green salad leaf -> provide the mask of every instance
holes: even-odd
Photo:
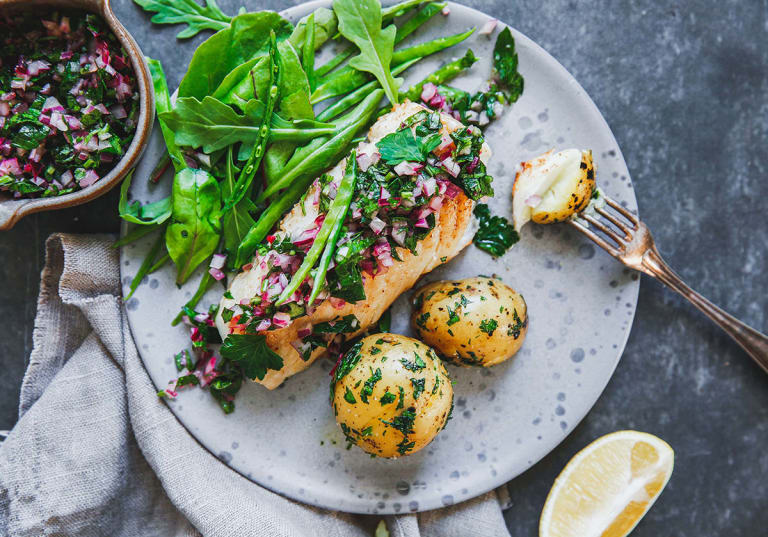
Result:
[[[119,205],[119,216],[126,221],[141,225],[163,224],[171,215],[171,198],[167,197],[161,200],[143,205],[138,200],[128,203],[128,194],[132,180],[133,172],[131,172],[124,180],[121,186]]]
[[[333,7],[339,22],[339,31],[346,38],[359,47],[361,53],[350,60],[349,65],[355,69],[373,74],[378,80],[392,105],[398,103],[398,86],[393,77],[390,68],[395,41],[396,29],[394,24],[382,29],[382,21],[381,6],[378,0],[334,0]]]
[[[194,0],[133,0],[146,11],[155,13],[151,19],[154,24],[185,24],[189,26],[177,34],[177,38],[182,39],[189,38],[204,30],[218,31],[229,27],[231,18],[222,12],[215,0],[205,0],[205,6],[201,6]]]
[[[266,336],[260,334],[231,334],[225,338],[220,350],[222,356],[237,363],[242,369],[244,375],[252,380],[263,380],[268,370],[280,370],[283,366],[283,359],[266,344]]]
[[[524,81],[522,76],[518,71],[518,56],[515,50],[515,43],[509,27],[505,27],[499,34],[494,48],[493,59],[493,78],[497,80],[500,86],[504,89],[506,97],[510,103],[515,102],[523,92],[524,86]]]
[[[186,168],[175,174],[172,195],[172,216],[166,231],[166,245],[170,256],[178,268],[177,283],[182,285],[197,267],[215,251],[220,239],[220,226],[219,217],[221,206],[221,194],[218,181],[211,175],[203,170]]]
[[[268,11],[262,11],[254,13],[247,13],[234,17],[229,28],[219,31],[200,45],[195,52],[179,88],[179,97],[195,97],[200,100],[214,92],[228,75],[242,64],[260,56],[266,58],[270,40],[270,31],[274,31],[278,42],[285,40],[289,37],[293,29],[292,25],[277,13]]]

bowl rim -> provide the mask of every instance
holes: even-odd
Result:
[[[49,6],[59,8],[79,9],[98,14],[104,19],[127,53],[138,82],[139,108],[139,115],[133,139],[126,152],[110,171],[95,184],[75,192],[56,197],[40,198],[0,199],[0,231],[10,229],[24,216],[39,212],[67,208],[86,203],[103,195],[120,183],[136,165],[145,149],[152,131],[155,113],[155,96],[150,71],[144,55],[136,41],[114,14],[110,5],[110,0],[0,0],[0,8],[20,6],[23,10],[35,6]]]

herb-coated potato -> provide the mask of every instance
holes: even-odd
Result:
[[[568,149],[557,153],[550,151],[522,164],[522,170],[517,174],[513,187],[513,213],[515,228],[519,231],[529,219],[536,223],[543,224],[563,222],[586,208],[596,188],[595,171],[591,150]]]
[[[442,357],[456,364],[465,365],[477,365],[488,367],[503,362],[515,354],[522,345],[527,331],[528,320],[526,303],[521,295],[498,279],[481,276],[457,281],[441,281],[426,285],[414,294],[414,309],[411,320],[420,339],[437,350]]]
[[[395,457],[415,453],[430,443],[447,422],[453,407],[453,391],[451,381],[443,364],[431,348],[414,339],[399,335],[386,333],[367,336],[352,347],[343,357],[333,373],[331,387],[331,400],[336,419],[349,442],[356,444],[366,452],[383,457]]]

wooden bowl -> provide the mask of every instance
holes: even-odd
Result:
[[[23,216],[37,212],[67,208],[88,202],[104,194],[117,185],[136,165],[147,143],[152,130],[155,112],[154,101],[154,92],[149,69],[144,57],[137,43],[115,16],[110,8],[110,0],[0,0],[0,12],[12,9],[28,10],[37,6],[78,9],[98,14],[104,19],[127,53],[138,82],[139,104],[139,115],[135,135],[125,154],[114,166],[111,171],[92,185],[84,189],[57,197],[13,199],[12,195],[6,192],[0,192],[0,230],[10,229]]]

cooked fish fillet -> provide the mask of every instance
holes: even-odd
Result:
[[[473,202],[462,192],[452,199],[446,197],[436,216],[435,228],[418,245],[416,255],[404,248],[397,248],[403,262],[395,262],[386,272],[375,277],[364,274],[365,300],[335,308],[329,300],[322,301],[312,314],[295,319],[288,327],[264,332],[267,345],[283,358],[283,369],[268,371],[264,379],[255,381],[273,390],[288,377],[306,369],[313,361],[326,352],[324,348],[315,349],[308,360],[304,361],[292,344],[298,337],[298,332],[312,325],[354,314],[360,323],[359,331],[345,336],[351,338],[373,325],[397,298],[402,293],[411,288],[421,276],[429,272],[446,260],[454,257],[471,242],[474,233]],[[216,322],[223,340],[229,333],[229,325],[221,318],[221,312],[245,299],[260,295],[262,282],[267,272],[255,263],[252,268],[237,275],[231,283],[229,290],[233,298],[222,298]],[[279,231],[295,239],[314,222],[318,215],[318,207],[311,202],[312,191],[281,220]],[[378,120],[371,128],[368,135],[369,142],[375,143],[388,134],[397,131],[404,120],[425,108],[418,104],[406,101]],[[447,114],[441,114],[443,129],[450,132],[463,128],[462,123]],[[335,178],[341,178],[347,164],[345,159],[328,172]],[[491,154],[490,148],[484,144],[480,153],[481,160],[486,164]]]

